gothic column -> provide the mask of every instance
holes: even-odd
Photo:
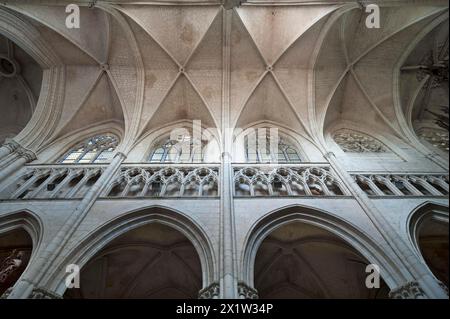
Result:
[[[19,144],[12,139],[9,139],[7,138],[4,143],[0,148],[0,160],[8,155],[12,153],[18,148],[19,148]]]
[[[15,172],[27,163],[34,161],[36,157],[35,153],[30,150],[24,148],[20,146],[18,146],[13,153],[9,154],[12,156],[1,170],[0,173],[0,181],[1,181],[10,175]]]
[[[220,224],[219,271],[220,297],[227,299],[237,299],[237,270],[236,253],[235,230],[234,212],[233,193],[232,189],[233,185],[232,181],[233,177],[232,158],[232,146],[233,132],[230,127],[230,51],[232,10],[223,9],[223,81],[222,104],[222,148],[220,192]]]
[[[443,298],[447,300],[448,296],[443,288],[435,279],[427,267],[418,259],[416,255],[398,234],[396,230],[391,225],[389,221],[385,219],[382,212],[375,206],[367,195],[358,185],[352,177],[340,164],[334,153],[328,151],[324,156],[329,162],[331,166],[342,181],[349,189],[359,204],[373,224],[388,244],[379,244],[386,251],[391,253],[391,255],[396,257],[396,261],[404,268],[404,275],[405,284],[413,280],[421,290],[426,298]]]
[[[106,186],[120,168],[120,166],[126,157],[123,153],[118,152],[111,162],[93,186],[92,186],[61,228],[48,245],[40,251],[39,255],[37,255],[30,267],[24,274],[21,280],[17,283],[9,294],[8,299],[17,299],[32,298],[36,291],[45,291],[45,289],[37,286],[51,267],[58,256],[63,250],[67,242],[73,235],[78,227]]]

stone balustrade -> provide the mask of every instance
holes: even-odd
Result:
[[[352,174],[354,179],[365,193],[370,196],[448,196],[449,192],[449,176],[444,174],[383,174],[380,173],[376,174]]]
[[[135,198],[158,197],[182,198],[191,197],[219,197],[219,166],[212,164],[164,164],[124,164],[103,190],[100,198]],[[241,164],[233,164],[234,178],[234,197],[262,197],[267,196],[278,197],[319,196],[352,196],[328,164],[303,163],[305,164],[276,165],[256,164],[247,165]],[[82,198],[107,167],[101,164],[59,164],[57,165],[27,165],[16,180],[6,185],[0,185],[0,199],[75,199]],[[386,196],[449,196],[449,176],[444,174],[391,174],[358,172],[351,174],[357,184],[369,197]]]
[[[103,172],[106,166],[105,165],[27,165],[22,172],[18,174],[19,177],[13,182],[5,186],[0,189],[0,198],[5,199],[55,199],[53,198],[65,199],[82,198],[91,186],[96,182]]]
[[[254,165],[250,166],[238,165],[234,165],[234,184],[235,196],[240,197],[283,196],[349,196],[350,194],[328,165],[320,164],[298,164],[296,165],[275,166],[265,165]]]
[[[219,195],[218,183],[219,175],[219,170],[217,166],[203,165],[166,165],[164,166],[145,165],[123,165],[117,175],[108,186],[103,193],[102,197],[112,198],[117,197],[121,198],[128,197],[216,197]]]

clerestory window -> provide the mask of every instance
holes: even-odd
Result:
[[[65,164],[80,163],[78,164],[99,163],[106,163],[110,161],[115,150],[118,144],[119,140],[115,135],[109,134],[102,135],[98,135],[90,138],[78,144],[65,154],[59,161],[60,163]]]

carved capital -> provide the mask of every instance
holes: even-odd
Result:
[[[259,298],[258,293],[256,289],[250,287],[244,283],[243,282],[239,282],[238,285],[238,294],[240,299],[257,299]]]
[[[215,299],[219,298],[220,292],[220,287],[218,283],[217,282],[213,283],[209,286],[199,291],[199,299]]]
[[[389,293],[389,297],[392,299],[423,299],[427,297],[417,281],[412,281],[394,289]]]
[[[35,160],[37,158],[34,152],[32,152],[32,151],[20,146],[16,151],[17,154],[21,157],[25,158],[26,162],[31,162]]]
[[[34,288],[31,293],[28,299],[62,299],[62,296],[50,291],[43,288]],[[0,299],[7,299],[11,293],[13,289],[13,287],[9,287],[0,297]]]
[[[10,153],[11,153],[18,149],[20,146],[17,142],[12,139],[8,138],[6,138],[4,144],[1,146],[7,148]]]
[[[34,288],[28,299],[61,299],[63,298],[59,295],[55,293],[45,289],[36,287],[37,288]]]

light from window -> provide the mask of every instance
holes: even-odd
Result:
[[[249,136],[245,136],[245,147],[246,161],[249,162],[263,163],[268,162],[293,163],[297,163],[301,162],[301,159],[296,148],[288,143],[287,141],[282,138],[278,138],[278,146],[275,150],[271,150],[270,140],[270,136],[268,136],[263,140],[255,138],[249,138]]]
[[[154,150],[150,153],[149,162],[152,163],[177,163],[181,162],[186,163],[199,163],[203,162],[203,153],[204,143],[197,142],[188,136],[182,136],[177,140],[167,139],[155,146]]]
[[[60,161],[60,163],[65,164],[72,164],[77,163],[81,164],[98,163],[108,163],[111,159],[114,152],[118,144],[118,139],[116,136],[109,134],[99,135],[88,139],[72,148]]]

